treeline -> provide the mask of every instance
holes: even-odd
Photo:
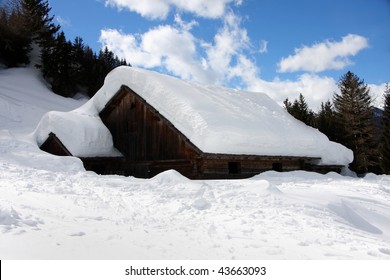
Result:
[[[65,34],[60,30],[60,26],[53,23],[54,16],[50,16],[51,9],[47,0],[9,0],[0,7],[0,62],[7,67],[23,66],[32,63],[31,59],[37,52],[38,59],[34,65],[41,70],[44,77],[50,84],[54,92],[63,96],[71,97],[78,92],[83,92],[92,97],[102,85],[106,74],[119,65],[129,65],[124,59],[120,59],[106,48],[97,54],[77,36],[73,41],[67,40]]]
[[[354,152],[354,161],[349,165],[350,169],[360,174],[371,172],[378,174],[384,173],[390,175],[390,88],[388,84],[384,93],[384,111],[374,107],[369,88],[358,76],[349,71],[341,77],[338,83],[340,93],[334,93],[333,99],[321,104],[320,110],[316,113],[310,109],[302,93],[297,99],[292,102],[287,99],[284,102],[284,106],[289,113],[306,124],[316,128],[327,136],[331,140],[342,144],[350,149]]]

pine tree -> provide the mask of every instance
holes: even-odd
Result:
[[[39,45],[44,47],[47,40],[52,40],[57,32],[60,30],[60,26],[53,23],[54,16],[49,16],[51,9],[47,0],[21,0],[21,9],[24,20],[25,30],[30,34],[31,40],[39,43]]]
[[[349,148],[354,151],[354,161],[350,164],[350,168],[358,173],[364,173],[375,170],[378,164],[378,155],[376,151],[376,144],[374,136],[373,108],[368,86],[354,74],[350,71],[341,77],[338,85],[340,90],[340,94],[335,93],[333,100],[335,109],[335,117],[340,130],[340,142]]]
[[[45,77],[47,77],[50,82],[52,86],[52,90],[56,93],[66,97],[72,97],[76,92],[76,82],[74,79],[74,74],[72,66],[74,65],[72,58],[72,46],[71,42],[67,41],[64,32],[61,32],[54,41],[54,45],[52,49],[52,54],[47,57],[44,57],[43,64],[46,65],[42,70]],[[46,61],[46,59],[50,59],[50,61]]]
[[[4,63],[7,67],[13,67],[17,66],[21,64],[28,64],[29,62],[30,41],[24,29],[23,18],[21,13],[21,9],[18,1],[12,1],[10,0],[4,4],[0,8],[0,62]]]
[[[71,66],[72,70],[71,71],[71,75],[76,84],[81,85],[85,80],[86,72],[84,62],[85,46],[82,38],[80,37],[76,37],[72,45],[71,56],[72,65]]]
[[[49,15],[51,9],[47,0],[10,0],[1,8],[0,31],[0,39],[1,43],[0,52],[0,58],[4,59],[7,66],[16,66],[17,64],[29,62],[29,55],[32,49],[35,44],[40,46],[42,52],[49,53],[48,48],[52,48],[55,35],[60,28],[52,22],[54,17]]]
[[[40,56],[41,61],[36,65],[43,73],[45,78],[49,80],[53,78],[51,76],[55,70],[52,62],[55,58],[56,35],[60,28],[60,26],[53,23],[54,16],[50,16],[51,9],[47,0],[21,0],[21,10],[25,29],[29,36],[31,50],[34,46],[39,48]]]
[[[87,94],[91,97],[92,97],[103,84],[103,81],[102,81],[96,77],[96,74],[98,70],[98,60],[96,55],[90,47],[86,46],[84,49],[84,53],[82,63],[85,72],[84,79],[82,85],[85,86]]]
[[[287,112],[289,112],[291,115],[290,111],[292,110],[292,105],[291,100],[290,102],[288,98],[286,98],[283,102],[285,108]]]
[[[103,85],[106,75],[112,70],[117,67],[121,65],[126,65],[130,66],[130,64],[127,64],[126,60],[121,60],[116,56],[106,47],[98,53],[97,57],[88,46],[87,48],[86,46],[84,56],[84,66],[86,70],[86,77],[87,91],[89,96],[93,96],[97,91]]]
[[[382,133],[381,150],[381,165],[382,171],[386,174],[390,174],[390,85],[386,84],[385,94],[384,96],[385,100],[384,105],[384,109],[382,127],[383,135]]]
[[[301,93],[298,98],[292,103],[287,99],[284,101],[284,105],[286,109],[292,116],[308,125],[313,126],[314,124],[314,115],[315,115],[313,111],[309,109],[308,105],[303,95]]]
[[[339,142],[339,138],[340,138],[338,133],[337,124],[335,121],[335,112],[332,104],[329,100],[325,103],[321,102],[321,108],[318,113],[316,117],[316,128],[323,133],[332,141]]]

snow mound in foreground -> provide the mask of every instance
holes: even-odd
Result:
[[[52,112],[44,116],[36,131],[36,137],[39,145],[43,143],[50,132],[54,132],[74,156],[94,156],[109,155],[114,156],[119,153],[114,149],[111,135],[99,118],[99,113],[116,93],[122,85],[126,85],[137,93],[164,116],[199,148],[205,153],[243,154],[276,156],[280,155],[318,157],[322,159],[320,164],[331,164],[348,165],[353,159],[352,151],[337,143],[331,142],[325,135],[295,119],[269,97],[265,94],[229,89],[186,82],[176,78],[154,72],[131,67],[117,67],[106,77],[104,85],[91,100],[79,108],[69,113]]]

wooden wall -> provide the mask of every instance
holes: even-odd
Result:
[[[60,156],[73,156],[57,137],[54,133],[50,133],[48,136],[48,137],[44,143],[40,146],[40,149],[49,153]]]
[[[123,86],[116,96],[107,105],[100,115],[102,120],[111,132],[113,137],[115,147],[123,154],[128,161],[179,160],[190,160],[197,157],[201,152],[181,133],[166,119],[134,92],[127,87]]]
[[[309,160],[308,158],[299,157],[259,156],[231,155],[205,154],[204,158],[198,163],[199,167],[199,173],[202,178],[208,179],[231,178],[231,179],[238,178],[247,178],[258,174],[265,171],[273,170],[281,172],[284,171],[300,170],[304,169],[305,162]]]

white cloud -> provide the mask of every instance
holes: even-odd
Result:
[[[101,30],[100,42],[111,50],[120,57],[123,57],[133,65],[148,68],[163,67],[175,75],[184,79],[197,80],[205,79],[202,66],[195,61],[196,48],[195,43],[195,39],[189,31],[183,30],[167,25],[163,25],[150,30],[143,34],[136,36],[112,29]]]
[[[267,53],[268,51],[268,41],[264,40],[261,40],[259,44],[259,53],[264,54],[262,53]]]
[[[320,108],[320,103],[332,99],[334,92],[338,91],[337,83],[332,77],[323,77],[313,74],[306,74],[308,73],[300,75],[297,80],[280,80],[278,77],[271,81],[266,81],[256,77],[248,81],[248,90],[258,92],[263,92],[267,94],[282,106],[284,100],[287,98],[291,100],[298,98],[299,94],[302,93],[308,103],[310,108],[316,111]]]
[[[198,22],[194,20],[193,20],[190,22],[189,23],[182,20],[179,14],[176,14],[174,18],[174,22],[178,24],[181,28],[182,29],[188,31],[192,29],[193,27],[198,25]]]
[[[194,21],[188,23],[184,22],[177,14],[175,20],[177,26],[167,25],[162,25],[149,30],[142,34],[137,35],[125,34],[119,30],[111,29],[106,29],[101,31],[100,40],[103,46],[106,46],[120,57],[123,57],[133,65],[146,68],[152,68],[161,67],[173,74],[181,78],[204,83],[223,84],[230,79],[243,76],[258,70],[257,67],[244,54],[244,50],[250,48],[250,41],[246,29],[240,28],[240,18],[232,13],[229,13],[224,17],[223,26],[216,34],[211,43],[198,40],[191,34],[191,28],[198,23]],[[201,57],[199,53],[204,53],[206,57]]]
[[[192,13],[198,16],[208,18],[221,18],[225,13],[228,5],[232,3],[238,5],[242,4],[242,0],[190,0],[158,0],[160,1],[152,0],[105,0],[106,6],[112,6],[121,9],[127,9],[137,13],[144,17],[151,19],[165,19],[172,8],[180,11]]]
[[[377,85],[373,84],[368,84],[369,89],[370,87],[370,92],[373,100],[374,106],[378,107],[379,108],[383,108],[384,104],[384,94],[386,87],[386,83],[381,84]]]
[[[161,58],[161,66],[165,67],[171,73],[184,79],[204,79],[201,67],[195,60],[196,50],[195,39],[188,30],[181,30],[171,26],[165,25],[151,30],[142,35],[142,41],[140,47],[145,51]]]
[[[62,26],[71,26],[71,21],[69,19],[65,19],[60,16],[57,16],[56,19],[58,23]]]
[[[244,51],[250,48],[250,41],[246,29],[240,27],[241,21],[239,17],[232,13],[230,13],[225,16],[223,26],[214,37],[214,41],[212,44],[208,43],[204,43],[203,46],[206,52],[208,65],[215,73],[218,77],[218,83],[222,83],[228,78],[232,78],[241,72],[237,70],[229,71],[230,68],[243,67],[242,63],[244,62]],[[236,60],[237,65],[233,65],[235,60]]]
[[[126,9],[137,13],[144,17],[152,19],[161,19],[166,18],[169,12],[170,8],[169,1],[165,0],[161,1],[149,0],[106,0],[105,2],[106,6],[110,6],[115,7],[121,10]]]
[[[147,52],[143,50],[139,47],[139,43],[137,38],[130,34],[124,34],[120,31],[113,29],[106,29],[101,31],[100,39],[99,39],[102,44],[107,47],[117,55],[122,58],[124,58],[132,64],[135,65],[142,65],[147,68],[157,67],[161,65],[161,58],[153,54]]]
[[[284,101],[287,97],[291,101],[295,100],[302,93],[311,109],[315,111],[318,111],[322,102],[333,99],[334,93],[340,93],[337,83],[337,81],[330,77],[324,76],[319,76],[315,74],[310,74],[306,73],[301,75],[295,80],[281,80],[277,78],[271,81],[266,81],[261,79],[257,76],[252,76],[247,82],[247,90],[258,92],[263,92],[267,94],[282,106]],[[384,83],[379,85],[373,84],[368,84],[374,107],[383,108],[384,100],[383,96],[386,84]]]
[[[295,50],[295,54],[282,59],[279,63],[279,72],[309,71],[310,72],[321,72],[327,70],[339,70],[353,63],[349,59],[350,56],[354,56],[363,49],[368,48],[368,40],[364,37],[354,34],[350,34],[343,37],[341,41],[337,42],[327,41],[309,46],[304,46],[301,48]]]

